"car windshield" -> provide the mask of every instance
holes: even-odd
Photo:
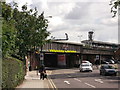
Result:
[[[91,66],[88,64],[83,64],[80,66]]]
[[[105,69],[114,69],[114,67],[112,66],[104,66]]]

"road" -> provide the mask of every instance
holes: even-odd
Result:
[[[118,83],[120,83],[119,79],[118,81],[118,76],[103,76],[99,75],[99,70],[93,70],[93,72],[79,72],[79,69],[77,68],[73,68],[75,69],[58,69],[52,70],[52,74],[50,75],[50,79],[51,78],[53,82],[57,89],[58,88],[112,88],[112,89],[113,90],[113,88],[118,88],[119,87]]]

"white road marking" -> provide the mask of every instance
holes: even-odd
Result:
[[[65,83],[70,84],[69,81],[64,81]]]
[[[68,75],[68,77],[73,77],[69,75]]]
[[[48,80],[51,86],[51,88],[55,88],[53,89],[58,90],[52,80],[53,79],[48,78]]]
[[[91,87],[96,88],[96,87],[88,83],[84,83],[87,85]]]
[[[76,80],[80,82],[82,82],[82,81],[76,78],[73,79]]]
[[[104,82],[100,80],[102,79],[95,79],[96,82],[102,83]]]

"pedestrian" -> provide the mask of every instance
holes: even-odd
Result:
[[[96,59],[95,64],[97,69],[99,69],[99,65],[100,63],[98,59]]]
[[[45,80],[44,79],[44,73],[46,73],[46,71],[44,65],[41,65],[40,70],[39,68],[40,78],[41,79]]]
[[[47,80],[47,76],[46,69],[44,71],[44,78],[46,78]]]

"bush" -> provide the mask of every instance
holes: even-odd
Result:
[[[23,62],[17,59],[9,57],[10,58],[4,58],[2,62],[2,88],[9,88],[7,89],[12,88],[14,88],[21,83],[22,83],[22,82],[24,79],[25,74],[25,70]]]

